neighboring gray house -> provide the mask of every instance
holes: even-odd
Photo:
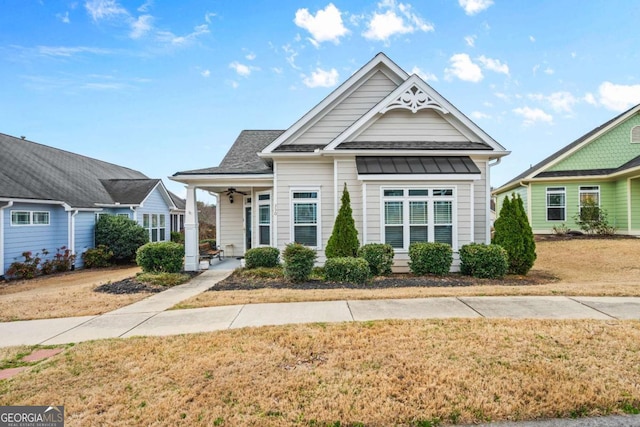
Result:
[[[185,212],[185,269],[198,269],[198,226],[195,190],[200,189],[218,194],[217,242],[227,256],[242,256],[250,247],[273,246],[282,250],[289,242],[298,242],[317,250],[319,262],[324,262],[324,250],[331,233],[345,182],[350,193],[353,213],[361,244],[383,242],[391,244],[395,249],[395,271],[407,270],[408,248],[412,242],[433,241],[449,243],[455,252],[467,242],[490,242],[490,169],[507,151],[417,75],[409,75],[381,52],[289,128],[285,130],[243,131],[218,167],[178,172],[170,179],[187,184],[187,198]]]
[[[88,248],[94,247],[94,226],[97,218],[104,214],[123,215],[135,220],[149,231],[150,241],[169,241],[173,214],[178,218],[184,213],[176,203],[178,197],[169,193],[160,179],[150,179],[143,174],[134,170],[0,133],[0,276],[4,275],[12,261],[23,261],[22,252],[40,253],[46,248],[52,257],[58,248],[67,247],[76,255],[76,267],[82,266],[81,254]]]

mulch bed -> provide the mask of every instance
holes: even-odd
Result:
[[[491,285],[514,286],[528,286],[544,284],[558,280],[556,277],[542,272],[532,272],[527,276],[508,276],[501,280],[480,279],[458,274],[451,274],[444,276],[414,276],[410,274],[393,274],[389,276],[375,278],[367,284],[339,283],[326,282],[319,280],[312,280],[301,283],[292,283],[283,279],[259,278],[251,278],[243,277],[235,273],[208,289],[208,291],[218,291],[251,290],[267,288],[274,289],[334,289],[338,288],[351,289],[375,289],[417,287],[461,287]]]
[[[141,282],[134,277],[130,278],[127,278],[120,281],[107,283],[99,286],[94,289],[95,292],[100,292],[112,294],[131,294],[147,292],[148,293],[157,293],[167,289],[168,287]],[[192,278],[202,274],[200,270],[195,272],[180,272],[183,274],[187,274]]]

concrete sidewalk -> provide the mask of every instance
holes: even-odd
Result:
[[[302,323],[365,321],[389,319],[475,318],[550,319],[640,319],[640,297],[522,297],[450,297],[395,300],[368,300],[254,304],[166,311],[170,307],[207,289],[230,274],[231,270],[210,270],[193,279],[190,283],[173,288],[130,305],[102,315],[43,320],[23,321],[0,323],[0,347],[41,344],[46,345],[62,344],[109,338],[125,338],[135,336],[160,336],[215,331],[235,328]]]

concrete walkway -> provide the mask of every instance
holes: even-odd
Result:
[[[158,336],[215,331],[236,328],[303,323],[364,321],[390,319],[474,318],[553,319],[640,319],[640,297],[557,297],[553,296],[535,297],[450,297],[395,300],[365,300],[254,304],[166,311],[172,306],[204,291],[229,275],[236,266],[236,262],[227,263],[223,261],[186,284],[172,288],[135,303],[102,315],[0,323],[0,347],[23,345],[54,345],[109,338],[125,338],[135,336]]]

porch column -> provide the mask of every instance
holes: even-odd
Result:
[[[185,211],[185,221],[184,225],[185,233],[185,271],[197,271],[199,268],[199,252],[198,248],[199,240],[198,215],[196,199],[195,186],[189,185],[187,188],[187,193]]]

